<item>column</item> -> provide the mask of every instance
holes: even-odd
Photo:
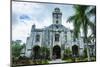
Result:
[[[50,31],[50,60],[52,60],[52,33]]]
[[[61,34],[61,41],[60,39],[61,43],[61,59],[63,59],[63,55],[64,51],[63,46],[64,48],[63,42],[64,38],[63,40],[63,33],[64,35],[63,31],[59,34]]]

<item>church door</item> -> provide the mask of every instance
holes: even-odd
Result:
[[[75,45],[73,47],[72,45],[72,50],[73,56],[78,56],[78,47],[79,46]]]
[[[53,49],[53,59],[57,59],[61,58],[61,48],[57,45],[58,46],[54,46]]]
[[[39,59],[40,57],[40,47],[38,46],[34,46],[33,49],[33,53],[34,59]]]

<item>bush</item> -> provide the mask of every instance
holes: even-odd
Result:
[[[49,49],[45,47],[41,47],[42,58],[45,59],[49,59],[50,51]]]
[[[87,56],[87,49],[85,47],[84,52],[84,56],[82,57],[86,58]]]
[[[64,58],[63,59],[71,58],[72,56],[72,52],[68,47],[66,50],[65,48],[64,54]]]

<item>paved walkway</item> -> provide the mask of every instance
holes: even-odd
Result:
[[[60,63],[67,62],[60,59],[56,59],[56,60],[49,61],[49,63]]]

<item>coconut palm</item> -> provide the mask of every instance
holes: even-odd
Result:
[[[91,35],[87,38],[90,40],[90,43],[95,44],[96,40],[96,6],[92,6],[91,6],[89,11],[88,9],[87,15],[89,18],[93,18],[93,19],[90,23],[90,27],[92,31]],[[88,40],[87,39],[87,41],[88,41]]]
[[[96,36],[96,23],[95,25],[96,21],[96,6],[92,6],[90,10],[89,10],[87,14],[89,18],[90,17],[94,17],[94,21],[92,21],[91,26],[92,32],[95,38]]]
[[[90,6],[86,6],[85,4],[85,6],[79,5],[74,5],[73,7],[75,11],[74,15],[70,16],[67,21],[68,22],[72,22],[74,26],[74,38],[78,38],[79,36],[80,30],[82,27],[84,36],[84,41],[87,47],[86,49],[87,49],[88,62],[89,60],[90,62],[90,57],[89,52],[87,39],[88,27],[92,25],[92,23],[91,23],[89,18],[88,15],[88,11]]]

